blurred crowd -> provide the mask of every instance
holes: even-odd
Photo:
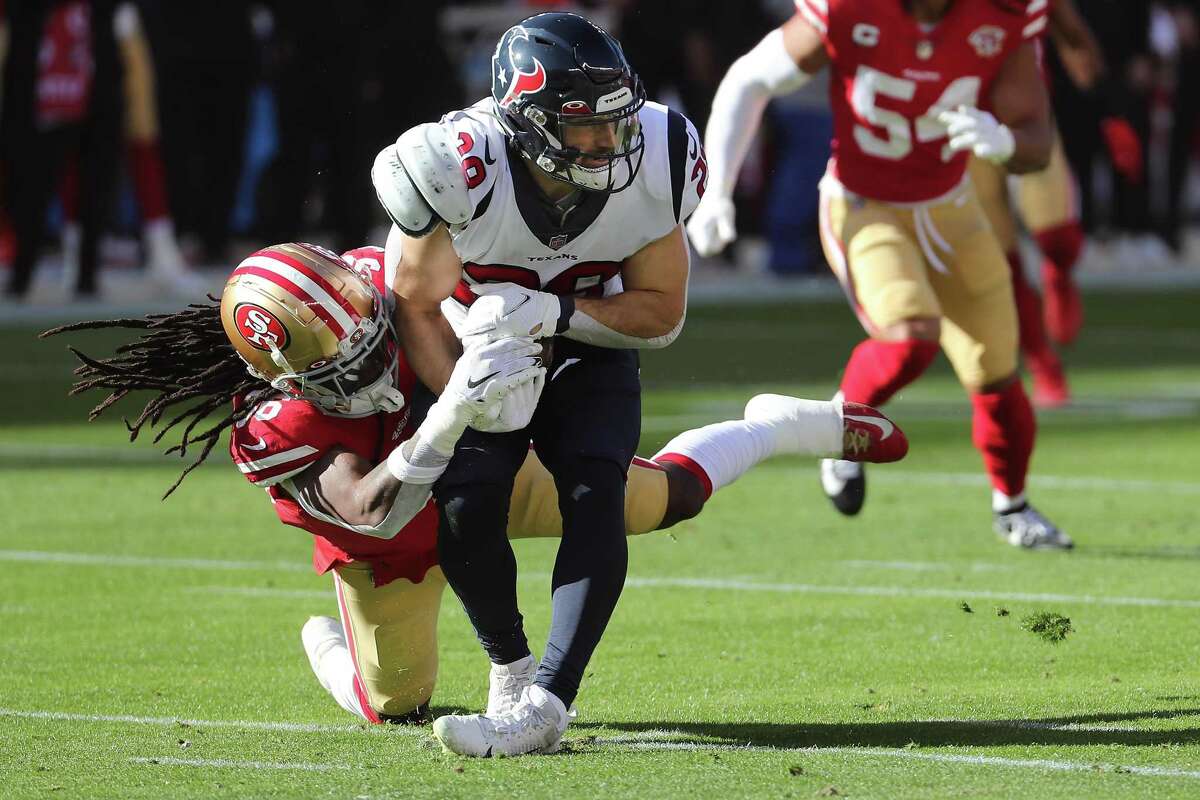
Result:
[[[609,0],[605,2],[416,2],[412,0],[341,0],[335,5],[277,0],[0,0],[0,277],[9,298],[26,297],[43,255],[61,253],[59,275],[68,292],[93,296],[100,262],[144,265],[146,278],[167,289],[190,290],[201,267],[227,267],[250,246],[302,237],[345,249],[377,237],[381,220],[368,175],[374,154],[408,127],[474,101],[487,92],[492,48],[500,32],[524,16],[546,8],[578,10],[617,34],[653,98],[681,108],[703,129],[713,92],[729,64],[793,11],[792,0]],[[1140,264],[1182,253],[1200,194],[1189,168],[1196,163],[1200,68],[1200,0],[1077,0],[1103,51],[1102,79],[1081,86],[1078,66],[1052,57],[1053,97],[1069,158],[1079,179],[1082,220],[1090,234],[1120,242]],[[749,236],[735,259],[753,257],[780,274],[822,271],[815,233],[815,188],[827,155],[830,123],[822,85],[777,103],[739,182],[740,229]]]

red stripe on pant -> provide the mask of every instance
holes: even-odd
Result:
[[[343,594],[343,583],[341,577],[334,571],[334,579],[341,620],[355,671],[354,689],[363,715],[368,721],[378,724],[382,724],[382,720],[379,716],[371,707],[361,677],[353,635]]]

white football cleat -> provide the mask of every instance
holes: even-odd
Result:
[[[1068,550],[1073,548],[1073,540],[1027,502],[1014,509],[1004,512],[994,512],[994,529],[999,536],[1011,545],[1031,549],[1053,549]]]
[[[520,700],[510,712],[496,717],[485,715],[449,715],[440,717],[433,722],[433,733],[444,749],[455,754],[474,757],[513,756],[531,753],[550,753],[556,751],[569,722],[568,712],[561,700],[538,685],[531,685],[525,689]]]
[[[865,473],[862,463],[838,459],[822,459],[820,466],[820,477],[823,490],[838,511],[847,516],[856,515],[862,508],[865,501]]]
[[[532,685],[539,665],[531,654],[524,658],[506,665],[491,664],[488,705],[485,715],[489,717],[498,717],[511,711],[520,700],[526,688]]]
[[[309,618],[302,628],[301,635],[303,645],[312,669],[318,680],[327,691],[331,690],[320,668],[321,661],[325,655],[339,647],[345,649],[347,645],[341,623],[336,619],[326,616],[314,616]]]

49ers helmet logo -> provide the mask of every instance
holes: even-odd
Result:
[[[517,43],[522,41],[528,43],[529,39],[525,29],[517,27],[507,44],[508,62],[512,65],[514,73],[505,95],[499,102],[500,107],[507,108],[521,96],[527,94],[534,94],[542,90],[547,85],[547,76],[545,68],[536,57],[530,58],[533,66],[531,71],[524,71],[518,65],[522,59],[520,53],[514,50]],[[501,81],[505,78],[505,67],[499,57],[499,45],[494,61],[498,62],[496,68]]]
[[[250,345],[260,350],[269,351],[273,349],[286,350],[290,342],[290,336],[286,328],[272,313],[257,305],[250,303],[242,303],[235,308],[234,315],[237,330]]]

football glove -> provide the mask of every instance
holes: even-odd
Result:
[[[457,362],[445,388],[418,430],[418,435],[440,453],[450,455],[466,427],[479,421],[486,425],[489,419],[494,421],[506,415],[498,408],[507,395],[527,383],[536,384],[532,397],[525,393],[506,416],[510,424],[520,423],[523,413],[531,417],[544,381],[545,371],[540,358],[541,347],[529,339],[508,338],[493,342],[481,341],[467,348]],[[527,417],[519,427],[529,424]]]
[[[471,423],[471,427],[485,433],[500,433],[520,430],[528,426],[537,407],[545,381],[546,372],[544,368],[533,379],[520,384],[506,394],[486,412],[478,417]]]
[[[721,196],[715,191],[710,190],[701,200],[687,224],[686,229],[693,246],[700,255],[706,257],[715,255],[721,251],[736,238],[735,215],[734,204],[730,198]]]
[[[998,164],[1006,163],[1015,153],[1015,140],[1011,130],[988,112],[961,104],[956,110],[944,110],[938,114],[937,120],[946,127],[949,138],[948,148],[953,152],[965,151]]]
[[[479,340],[488,342],[510,337],[523,337],[542,338],[560,333],[559,324],[565,309],[559,297],[549,293],[527,289],[512,283],[496,283],[472,287],[480,297],[471,306],[461,331],[465,345]]]

